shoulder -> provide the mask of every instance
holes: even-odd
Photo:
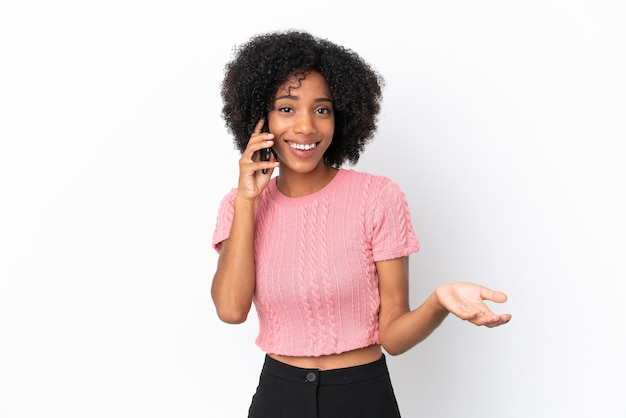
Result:
[[[238,187],[233,187],[235,188],[231,188],[225,195],[224,194],[221,200],[221,206],[228,205],[232,205],[234,201],[238,191]]]
[[[233,187],[225,193],[222,198],[220,204],[220,210],[233,210],[235,200],[237,196],[238,191],[238,187]],[[276,180],[277,179],[273,178],[268,186],[263,190],[259,196],[259,205],[265,204],[271,194],[276,191]]]
[[[357,185],[375,193],[379,193],[387,191],[401,191],[399,185],[391,178],[381,175],[349,169],[341,169],[344,173],[343,178],[345,183],[348,184]]]

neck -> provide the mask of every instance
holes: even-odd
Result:
[[[291,171],[281,171],[277,179],[277,187],[280,192],[286,196],[291,197],[302,197],[317,192],[326,186],[335,176],[338,170],[322,163],[315,171],[307,173],[299,173]]]

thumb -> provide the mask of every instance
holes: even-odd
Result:
[[[490,300],[497,303],[502,303],[507,301],[508,297],[506,294],[500,291],[494,291],[490,289],[483,287],[481,291],[481,296],[483,299]]]

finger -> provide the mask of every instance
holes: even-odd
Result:
[[[279,162],[271,155],[270,157],[270,161],[259,161],[259,152],[255,152],[248,158],[244,155],[240,160],[240,169],[242,173],[254,174],[256,172],[264,169],[269,171],[279,166]]]
[[[271,176],[273,172],[274,169],[279,166],[279,162],[277,161],[272,161],[268,162],[263,162],[262,171],[260,172],[264,175],[268,175]],[[264,170],[266,171],[264,173],[263,169]]]
[[[248,151],[257,151],[263,148],[268,148],[275,144],[273,142],[274,134],[267,132],[258,132],[252,134],[248,140],[248,144],[246,146]]]
[[[273,140],[268,138],[264,138],[254,139],[251,138],[248,144],[246,149],[242,155],[241,160],[247,162],[254,162],[259,161],[259,150],[266,148],[271,148],[274,144]],[[273,135],[271,134],[264,134],[262,135]]]
[[[475,323],[477,321],[481,321],[482,319],[481,317],[483,313],[480,309],[468,307],[463,306],[455,310],[454,314],[461,319]]]
[[[488,317],[486,316],[483,318],[472,322],[477,325],[483,325],[490,328],[496,327],[505,324],[509,322],[511,318],[511,314],[494,315],[496,314],[491,313]]]
[[[489,300],[498,303],[502,303],[507,301],[508,297],[505,293],[498,291],[494,291],[490,289],[485,287],[481,287],[481,298],[485,300]]]
[[[499,317],[489,313],[485,313],[481,312],[481,313],[472,318],[468,320],[475,325],[480,326],[488,326],[486,327],[494,326],[499,321]]]
[[[506,313],[508,314],[504,314],[500,315],[500,324],[504,324],[509,322],[511,320],[512,316],[513,315]]]
[[[252,142],[258,140],[262,140],[265,138],[273,138],[273,134],[272,134],[267,130],[264,131],[263,128],[265,124],[265,119],[260,119],[257,123],[252,133],[248,142]]]
[[[257,123],[254,130],[252,135],[256,135],[260,133],[261,133],[263,127],[265,123],[265,119],[261,118]]]
[[[270,150],[269,154],[270,160],[266,160],[268,159],[262,160],[261,156],[261,152],[265,152],[263,151],[270,148],[275,144],[272,140],[264,140],[264,141],[260,143],[253,146],[254,151],[253,152],[253,157],[254,161],[265,161],[263,162],[271,161],[272,155],[273,154]]]
[[[273,138],[273,134],[272,134],[268,131],[267,130],[263,131],[263,127],[265,122],[262,118],[256,125],[251,135],[250,136],[248,143],[250,143],[269,138]]]

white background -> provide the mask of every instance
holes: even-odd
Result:
[[[618,1],[358,1],[348,2],[68,1],[3,1],[0,14],[0,417],[132,417],[244,417],[257,381],[263,355],[255,345],[256,317],[239,327],[219,323],[208,293],[217,258],[210,245],[219,200],[236,182],[238,156],[221,120],[219,86],[233,47],[257,33],[277,29],[302,28],[356,50],[387,79],[379,132],[355,168],[391,177],[404,188],[423,250],[411,258],[411,300],[414,308],[439,284],[460,280],[475,281],[509,293],[510,301],[493,309],[514,314],[509,325],[489,331],[450,317],[424,344],[388,361],[404,417],[625,417],[626,340],[624,302],[625,256],[624,152],[626,103],[625,14]]]

